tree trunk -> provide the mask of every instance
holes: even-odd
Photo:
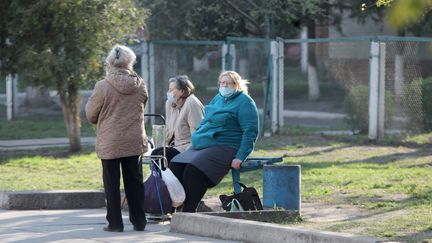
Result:
[[[58,90],[59,92],[62,108],[65,123],[69,140],[69,152],[77,152],[81,150],[81,136],[80,127],[81,129],[80,108],[81,98],[78,92],[78,88],[72,85],[68,87],[67,95],[64,90]]]
[[[313,100],[314,101],[319,99],[320,95],[319,85],[319,81],[317,73],[316,49],[316,44],[314,43],[310,43],[308,49],[308,78],[309,96],[309,100]],[[313,39],[316,37],[315,32],[315,22],[314,20],[310,20],[309,19],[307,28],[308,32],[308,38]]]

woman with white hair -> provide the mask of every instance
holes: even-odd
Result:
[[[240,168],[241,164],[250,154],[253,150],[258,134],[258,114],[255,102],[248,94],[247,81],[241,78],[240,75],[233,71],[228,71],[221,73],[218,80],[219,88],[219,92],[205,108],[204,114],[204,118],[196,130],[192,135],[192,146],[187,150],[174,157],[171,161],[170,168],[183,185],[186,193],[186,198],[183,207],[183,212],[195,212],[198,205],[208,188],[216,186],[228,172],[231,168],[236,169]]]
[[[109,53],[106,59],[106,75],[104,79],[96,83],[94,90],[86,105],[86,115],[89,122],[96,125],[96,153],[102,162],[104,187],[107,203],[107,216],[108,226],[104,227],[104,231],[122,232],[124,228],[121,210],[120,177],[120,170],[123,176],[124,187],[129,207],[129,218],[135,231],[143,231],[146,225],[146,219],[144,209],[144,189],[142,169],[140,163],[139,156],[147,151],[147,139],[144,126],[144,112],[148,97],[146,86],[144,80],[132,70],[136,59],[134,52],[126,46],[116,45]]]
[[[189,148],[191,144],[191,135],[196,129],[203,117],[203,106],[200,100],[194,95],[195,91],[195,88],[192,82],[187,75],[179,75],[169,79],[169,89],[167,93],[167,100],[165,105],[167,130],[166,131],[165,155],[169,163],[173,157]],[[164,147],[159,147],[152,151],[152,155],[163,155],[163,151]]]

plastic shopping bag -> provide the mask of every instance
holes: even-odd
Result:
[[[162,179],[165,183],[166,185],[171,198],[173,208],[174,207],[178,207],[182,205],[185,199],[185,191],[182,185],[175,175],[172,172],[169,168],[164,169],[166,170],[161,170]]]

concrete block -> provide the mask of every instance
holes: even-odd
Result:
[[[287,210],[291,210],[300,212],[301,206],[301,190],[300,192],[301,184],[301,170],[299,165],[265,165],[263,168],[263,206],[266,208],[283,208]]]
[[[211,216],[217,216],[229,218],[241,219],[264,222],[281,224],[300,221],[300,216],[298,211],[280,210],[259,210],[257,211],[247,211],[227,212],[223,211],[219,212],[201,212],[204,214]]]
[[[356,236],[349,234],[310,230],[274,224],[238,219],[232,219],[223,217],[211,216],[198,213],[176,213],[172,215],[170,232],[189,234],[236,241],[247,242],[268,242],[277,243],[281,242],[300,243],[322,243],[326,242],[339,243],[365,243],[380,242],[380,240],[370,237]]]
[[[7,209],[23,210],[42,209],[70,209],[93,208],[100,208],[105,206],[105,196],[103,192],[90,190],[78,190],[80,191],[72,190],[58,190],[56,191],[8,191],[0,192],[0,208]]]

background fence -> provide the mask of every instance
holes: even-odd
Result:
[[[147,80],[150,94],[149,112],[163,113],[169,77],[181,74],[187,74],[196,86],[197,96],[206,104],[217,92],[217,76],[224,70],[234,70],[250,81],[249,92],[256,102],[260,111],[262,131],[272,133],[285,126],[310,126],[333,130],[348,130],[357,133],[366,133],[372,138],[378,138],[386,134],[429,131],[432,127],[432,79],[427,78],[432,75],[431,65],[432,57],[431,38],[371,36],[328,39],[307,39],[273,40],[250,38],[229,38],[225,41],[149,41],[132,47],[138,56],[138,62],[135,68]],[[5,84],[1,83],[0,93],[5,92]],[[5,104],[5,96],[1,95],[1,103]]]

